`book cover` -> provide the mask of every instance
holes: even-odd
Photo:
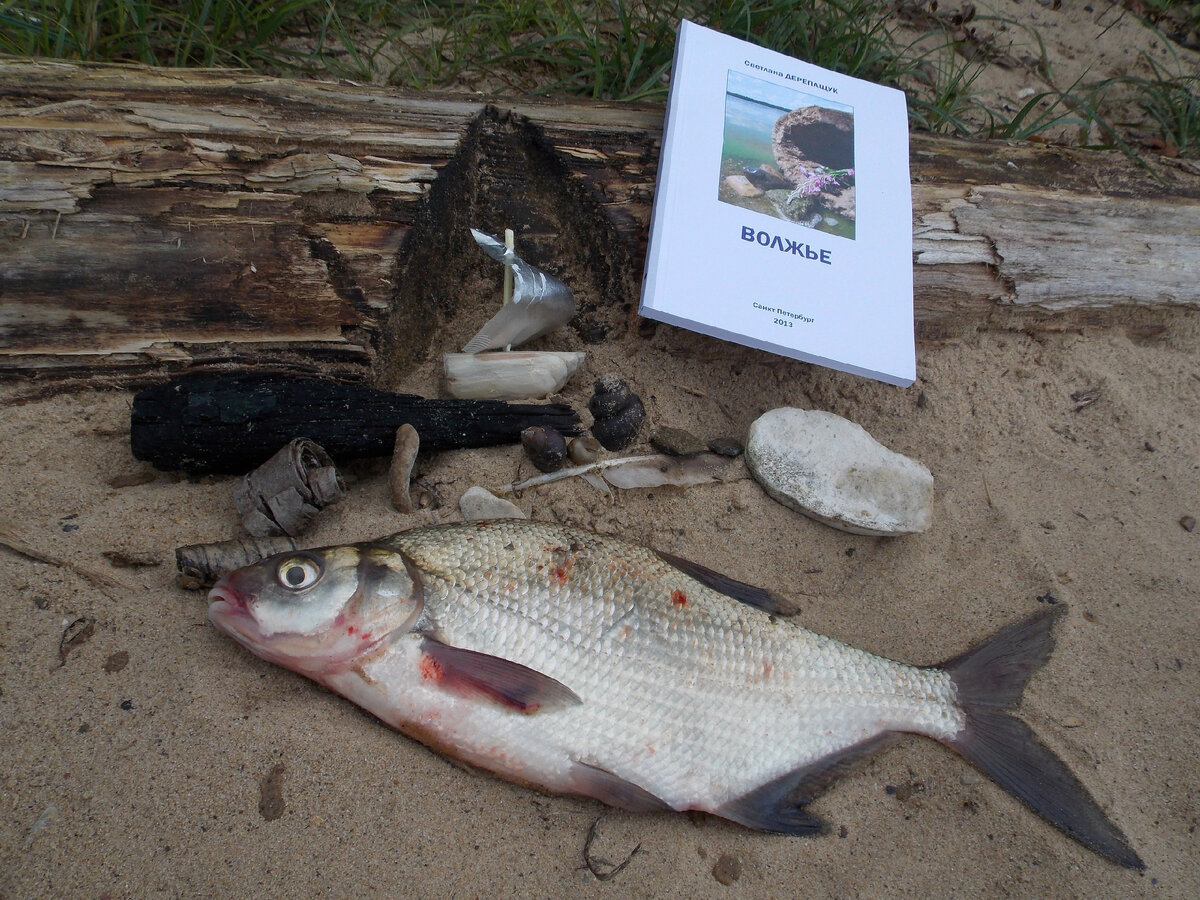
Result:
[[[677,38],[640,310],[644,316],[759,349],[904,386],[916,377],[912,287],[912,234],[907,112],[903,92],[828,71],[684,20]]]

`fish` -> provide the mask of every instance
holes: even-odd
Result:
[[[808,836],[828,828],[807,806],[857,763],[908,734],[926,735],[952,748],[1068,836],[1120,866],[1145,868],[1138,854],[1066,765],[1010,710],[1053,649],[1052,625],[1066,613],[1059,603],[1011,625],[939,666],[920,667],[889,660],[806,629],[782,614],[778,596],[667,552],[564,525],[512,519],[417,528],[369,542],[279,554],[226,575],[208,594],[211,623],[259,657],[300,673],[369,711],[388,725],[443,753],[517,783],[639,811],[700,810],[764,832]]]

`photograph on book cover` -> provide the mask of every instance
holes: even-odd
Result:
[[[717,199],[748,210],[810,227],[822,232],[851,239],[855,238],[854,110],[850,106],[729,69],[726,88],[723,143]]]

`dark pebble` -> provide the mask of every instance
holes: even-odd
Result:
[[[709,442],[707,446],[710,451],[719,455],[729,457],[736,457],[744,453],[744,446],[740,443],[732,439],[726,438],[718,438]]]
[[[567,459],[567,447],[565,437],[556,429],[540,426],[531,426],[521,432],[521,443],[527,455],[538,469],[543,472],[551,472],[563,467]]]
[[[1186,515],[1180,518],[1179,523],[1184,530],[1188,532],[1194,532],[1197,525],[1197,517],[1190,515]]]
[[[651,445],[660,452],[668,455],[680,457],[696,455],[705,451],[708,446],[694,435],[683,429],[668,427],[660,427],[650,439]]]
[[[112,674],[122,671],[128,664],[131,655],[126,651],[119,651],[110,655],[106,660],[103,666],[105,672]]]

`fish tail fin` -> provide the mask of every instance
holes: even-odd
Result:
[[[1146,866],[1125,838],[1060,758],[1040,743],[1030,727],[1006,711],[1019,701],[1031,676],[1047,661],[1055,644],[1050,629],[1066,611],[1062,605],[1051,607],[999,631],[965,653],[942,664],[956,685],[958,701],[966,717],[966,725],[948,744],[988,776],[1056,827],[1102,856],[1125,867],[1141,870]]]

